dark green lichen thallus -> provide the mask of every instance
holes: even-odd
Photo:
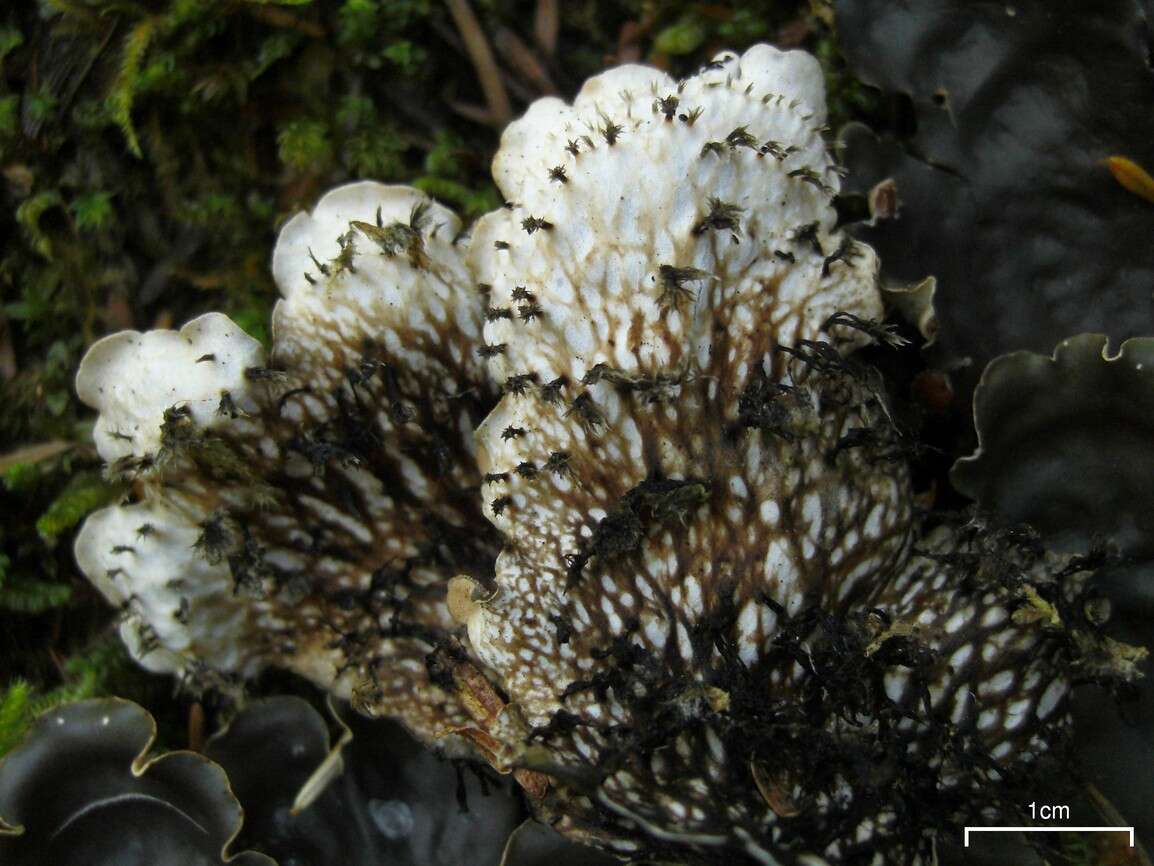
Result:
[[[506,783],[467,766],[440,758],[422,747],[396,722],[366,720],[343,708],[339,711],[352,736],[347,743],[338,743],[339,758],[330,758],[333,748],[325,720],[309,703],[297,697],[279,696],[253,702],[206,745],[206,754],[224,767],[245,812],[245,825],[238,842],[276,857],[280,866],[458,866],[498,866],[506,839],[522,818],[522,804]],[[338,763],[333,776],[317,770],[327,761]],[[316,796],[298,797],[307,786]]]
[[[221,768],[203,756],[185,751],[149,757],[156,730],[152,717],[138,705],[117,698],[63,704],[39,717],[25,740],[0,763],[0,862],[14,866],[151,866],[168,863],[183,866],[276,866],[268,857],[252,851],[230,856],[229,845],[240,829],[242,811]]]
[[[865,195],[878,183],[892,178],[896,185],[898,216],[855,231],[880,253],[883,280],[907,285],[935,274],[943,351],[974,358],[971,376],[997,354],[1024,349],[1045,353],[1069,334],[1098,330],[1118,340],[1150,333],[1154,319],[1154,252],[1151,204],[1112,176],[1108,158],[1118,156],[1149,171],[1154,165],[1154,73],[1150,67],[1151,9],[1136,0],[1114,0],[1090,5],[1076,0],[1018,0],[1008,3],[975,3],[964,0],[911,4],[874,0],[838,0],[834,3],[839,40],[852,72],[889,95],[906,135],[878,137],[860,125],[843,133],[850,176],[842,192]]]
[[[974,421],[979,440],[978,451],[956,463],[950,477],[957,488],[1007,524],[1027,523],[1041,531],[1055,546],[1086,551],[1096,540],[1111,540],[1126,555],[1143,558],[1154,556],[1154,424],[1154,339],[1130,339],[1112,354],[1105,334],[1083,334],[1061,341],[1051,356],[1022,351],[999,357],[987,366],[974,395]]]

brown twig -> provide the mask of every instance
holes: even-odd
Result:
[[[0,310],[0,381],[7,381],[14,377],[18,371],[15,351],[6,317]]]
[[[314,22],[299,17],[278,7],[266,5],[254,5],[245,3],[241,8],[251,17],[261,22],[280,29],[292,29],[312,38],[321,39],[326,36],[325,28]]]
[[[512,107],[491,48],[477,18],[467,0],[446,0],[455,24],[465,44],[466,50],[475,69],[489,108],[489,113],[497,124],[503,126],[512,119]]]
[[[52,440],[47,442],[26,446],[0,455],[0,471],[5,471],[18,464],[34,464],[57,456],[74,447],[74,443],[64,440]]]
[[[497,126],[501,125],[488,108],[484,106],[470,104],[451,99],[446,101],[446,105],[454,112],[475,123],[486,126]]]
[[[606,58],[607,65],[637,62],[642,58],[642,49],[641,44],[656,26],[657,20],[655,12],[650,4],[646,4],[640,19],[627,21],[623,24],[618,33],[616,52]]]
[[[558,91],[544,66],[529,46],[524,43],[516,33],[506,27],[498,26],[495,33],[494,46],[508,65],[512,67],[516,73],[529,83],[537,95],[555,95]]]
[[[1095,785],[1087,783],[1085,787],[1093,805],[1102,818],[1114,826],[1126,826],[1127,822],[1125,817],[1119,812],[1117,808]],[[1135,866],[1151,866],[1151,859],[1139,839],[1135,838],[1135,846],[1130,850]]]
[[[534,33],[535,41],[548,58],[552,58],[555,54],[560,22],[559,7],[558,0],[538,0],[536,7],[534,26]]]
[[[202,752],[205,744],[205,712],[202,704],[198,701],[189,706],[188,721],[188,750],[196,752]]]

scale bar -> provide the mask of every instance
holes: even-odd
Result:
[[[1129,840],[1129,847],[1133,848],[1135,844],[1134,836],[1135,832],[1134,827],[1078,826],[1038,826],[1030,827],[1026,826],[1004,827],[968,827],[964,827],[964,847],[969,847],[971,832],[1109,832],[1127,832]]]

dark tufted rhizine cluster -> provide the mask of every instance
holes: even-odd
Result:
[[[759,46],[740,57],[725,53],[685,82],[646,67],[623,66],[588,81],[572,105],[545,98],[505,131],[493,172],[508,203],[461,236],[455,217],[413,191],[360,183],[334,191],[284,229],[272,265],[285,297],[275,313],[272,358],[222,316],[205,316],[179,332],[121,333],[94,346],[77,379],[82,397],[101,410],[96,442],[113,467],[134,477],[134,500],[91,517],[76,547],[84,571],[126,613],[125,638],[146,665],[188,674],[250,676],[267,664],[292,668],[370,712],[397,717],[425,740],[478,755],[519,782],[536,812],[565,834],[627,857],[690,863],[929,863],[934,836],[982,809],[1007,810],[1018,782],[1039,771],[1063,721],[1066,692],[1075,676],[1135,676],[1081,615],[1085,572],[1007,538],[944,523],[929,531],[914,510],[907,437],[895,425],[880,375],[852,354],[871,340],[895,341],[882,319],[874,252],[835,228],[839,169],[825,147],[822,71],[811,56]]]

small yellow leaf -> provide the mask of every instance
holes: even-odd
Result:
[[[1106,166],[1119,184],[1129,191],[1149,201],[1154,203],[1154,180],[1148,172],[1138,164],[1124,156],[1110,156],[1105,161]]]

